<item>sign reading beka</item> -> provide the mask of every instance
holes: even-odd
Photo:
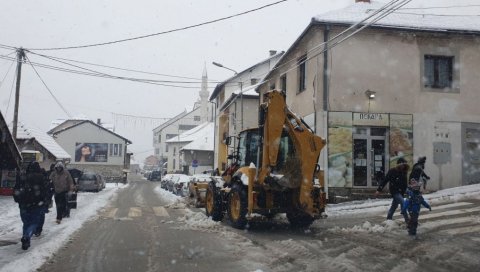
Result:
[[[353,116],[353,125],[374,126],[389,126],[389,115],[386,113],[354,113]]]

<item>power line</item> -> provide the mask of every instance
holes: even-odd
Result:
[[[225,20],[244,15],[250,13],[254,12],[273,6],[277,5],[288,0],[282,0],[275,2],[253,9],[242,12],[228,16],[201,23],[196,24],[184,27],[177,28],[169,30],[156,33],[139,36],[131,38],[122,39],[108,42],[98,43],[86,45],[74,46],[63,47],[51,48],[46,48],[28,49],[31,50],[60,50],[75,49],[92,47],[108,45],[118,43],[124,42],[146,38],[176,32],[198,27],[214,23]]]
[[[75,74],[104,78],[124,80],[132,81],[147,84],[163,86],[176,88],[191,89],[199,89],[199,87],[187,86],[183,86],[170,84],[166,84],[158,83],[163,81],[151,79],[143,79],[124,77],[115,76],[95,71],[85,68],[80,68],[85,70],[94,71],[92,72],[88,72],[76,70],[68,69],[61,67],[54,66],[38,63],[33,63],[38,67],[70,73]],[[9,60],[13,60],[13,58],[7,58],[0,56],[0,58]],[[68,64],[67,65],[74,66],[76,65]],[[213,86],[208,88],[214,88]],[[75,66],[78,67],[80,66]]]
[[[50,94],[54,99],[56,102],[66,114],[70,119],[72,117],[68,111],[67,111],[56,97],[52,92],[40,75],[33,64],[30,61],[30,60],[26,54],[25,53],[25,57],[37,75]]]
[[[9,108],[11,100],[11,96],[12,98],[14,84],[17,77],[18,66],[15,70],[14,78],[13,78],[12,82],[11,89],[8,101],[7,108],[5,113],[7,116]]]
[[[169,77],[186,79],[199,80],[200,84],[202,79],[200,78],[187,77],[183,76],[173,75],[158,73],[143,71],[139,70],[129,69],[111,66],[92,63],[91,62],[87,62],[69,59],[56,57],[52,56],[47,56],[52,58],[67,61],[79,63],[84,64],[101,67],[119,70],[124,71],[140,73],[152,75],[156,75]],[[207,81],[210,83],[217,83],[221,81],[211,80],[213,81]],[[47,55],[38,54],[31,51],[30,52],[32,53],[40,56],[44,56],[46,57]]]
[[[5,75],[1,81],[0,82],[0,89],[2,85],[10,71],[12,67],[15,62],[12,61]]]

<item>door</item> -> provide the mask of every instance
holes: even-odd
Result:
[[[386,161],[387,143],[386,138],[387,128],[354,127],[353,142],[353,187],[374,187],[378,186],[377,176],[380,172],[385,174],[386,165],[387,159]]]

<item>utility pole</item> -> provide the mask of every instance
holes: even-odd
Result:
[[[21,72],[22,62],[25,58],[25,53],[23,48],[19,48],[17,51],[17,76],[16,83],[15,104],[14,110],[13,127],[13,137],[16,142],[17,136],[18,116],[19,102],[20,92]]]

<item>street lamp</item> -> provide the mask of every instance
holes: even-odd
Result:
[[[241,130],[243,130],[243,116],[244,118],[243,109],[243,82],[241,81],[239,82],[240,88],[240,93],[241,111]],[[234,70],[223,65],[223,64],[215,62],[212,62],[212,64],[218,67],[220,67],[234,72],[235,75],[239,74]]]
[[[234,72],[236,76],[238,73],[236,71],[230,68],[226,67],[225,66],[221,64],[216,62],[212,62],[213,65],[229,70]]]

